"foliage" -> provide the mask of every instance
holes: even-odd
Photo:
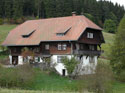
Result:
[[[125,71],[125,16],[124,16],[121,21],[118,28],[118,32],[116,34],[115,40],[113,46],[111,48],[111,54],[110,52],[111,60],[111,65],[113,69],[113,71],[118,74],[119,74],[123,71]]]
[[[34,52],[28,48],[26,47],[25,46],[22,50],[21,56],[22,55],[26,60],[27,61],[28,61],[28,57],[30,57],[29,63],[30,62],[31,64],[34,60]]]
[[[25,47],[22,49],[22,54],[20,54],[24,57],[30,56],[34,56],[34,54],[29,48]]]
[[[70,59],[66,57],[65,56],[62,60],[62,63],[64,63],[65,67],[67,70],[69,75],[71,75],[73,72],[75,68],[79,62],[77,61],[75,57],[71,57],[71,59]]]
[[[86,13],[84,13],[85,16],[94,22],[95,22],[95,18],[90,14]]]
[[[34,80],[35,75],[34,71],[32,69],[29,65],[22,65],[24,66],[20,66],[16,68],[11,69],[13,68],[7,68],[1,67],[0,70],[0,87],[13,88],[11,87],[15,88],[14,87],[22,88],[26,88],[31,87],[31,83],[32,85]]]
[[[105,19],[104,27],[104,31],[111,33],[115,33],[116,31],[116,25],[115,21],[114,21],[110,19],[106,20]]]
[[[116,78],[118,81],[125,82],[125,71],[123,70],[122,72],[117,75],[116,74]]]
[[[97,66],[94,74],[89,75],[85,75],[81,76],[78,84],[80,93],[84,93],[82,92],[87,91],[97,93],[111,93],[112,91],[112,75],[113,75],[111,67],[106,63],[100,62],[99,62]]]
[[[118,23],[123,16],[125,11],[123,6],[121,6],[116,3],[115,5],[111,2],[103,0],[95,1],[97,0],[1,0],[0,3],[0,18],[5,18],[10,19],[8,20],[14,19],[13,21],[19,20],[20,22],[22,17],[32,16],[30,17],[40,18],[57,17],[66,16],[70,16],[72,11],[76,11],[76,12],[79,16],[82,13],[86,15],[86,13],[92,15],[94,18],[94,22],[95,22],[101,26],[104,24],[105,19],[111,19],[116,17],[116,20]],[[88,17],[90,17],[89,15]],[[113,17],[110,17],[111,16]]]
[[[4,23],[2,18],[0,18],[0,25],[2,25]]]

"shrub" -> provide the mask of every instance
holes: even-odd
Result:
[[[110,66],[108,64],[100,62],[97,66],[94,74],[86,75],[81,76],[79,82],[80,80],[78,87],[79,85],[79,89],[80,93],[83,93],[83,91],[90,91],[96,93],[111,93],[112,91],[112,77],[113,73],[112,75],[112,70]]]
[[[30,88],[30,87],[33,83],[34,80],[33,79],[35,78],[35,74],[33,70],[30,66],[31,65],[26,65],[28,64],[21,66],[20,66],[16,68],[5,68],[1,67],[0,70],[0,86],[3,87],[10,88],[14,87],[21,88]]]
[[[2,18],[0,18],[0,25],[2,25],[4,23]]]
[[[62,60],[63,64],[64,62],[65,68],[66,68],[69,75],[70,76],[71,76],[74,70],[78,63],[78,61],[74,58],[76,57],[71,57],[71,59],[70,59],[66,57],[65,56]]]
[[[122,73],[117,74],[116,79],[122,82],[125,82],[125,71],[120,72]]]
[[[19,18],[14,21],[16,22],[14,23],[19,24],[23,23],[23,19],[21,18]]]

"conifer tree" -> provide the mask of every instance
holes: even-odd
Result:
[[[121,21],[118,28],[118,33],[117,31],[115,39],[114,44],[111,49],[112,49],[111,51],[111,55],[110,53],[111,57],[111,65],[113,69],[117,74],[122,72],[123,71],[124,73],[125,69],[125,16],[124,16]]]

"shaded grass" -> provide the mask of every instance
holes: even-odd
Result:
[[[116,81],[116,82],[113,83],[113,93],[125,93],[125,83]]]
[[[76,91],[77,90],[77,86],[75,85],[77,85],[77,81],[75,80],[71,80],[68,78],[60,76],[53,72],[50,73],[46,72],[41,72],[41,71],[37,69],[36,73],[37,71],[37,76],[35,80],[35,84],[33,85],[32,89],[37,90],[47,90],[52,91],[50,90],[59,91],[65,91],[63,90],[68,91]]]

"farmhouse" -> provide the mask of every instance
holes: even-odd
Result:
[[[10,64],[15,65],[20,65],[24,64],[24,59],[22,55],[21,54],[21,50],[25,47],[27,47],[35,53],[35,57],[34,62],[43,62],[43,58],[50,58],[52,62],[58,64],[54,67],[60,75],[67,75],[67,71],[65,67],[61,61],[62,58],[66,56],[70,59],[74,54],[81,63],[80,64],[82,67],[83,74],[89,73],[91,73],[86,71],[86,67],[91,65],[92,64],[96,65],[97,63],[97,59],[101,54],[103,52],[101,49],[101,44],[105,42],[103,37],[102,30],[102,29],[87,18],[86,17],[82,15],[78,16],[77,15],[73,13],[72,16],[43,19],[37,20],[29,20],[18,26],[9,33],[5,41],[3,42],[2,46],[7,46],[10,52],[9,59],[10,57]]]

